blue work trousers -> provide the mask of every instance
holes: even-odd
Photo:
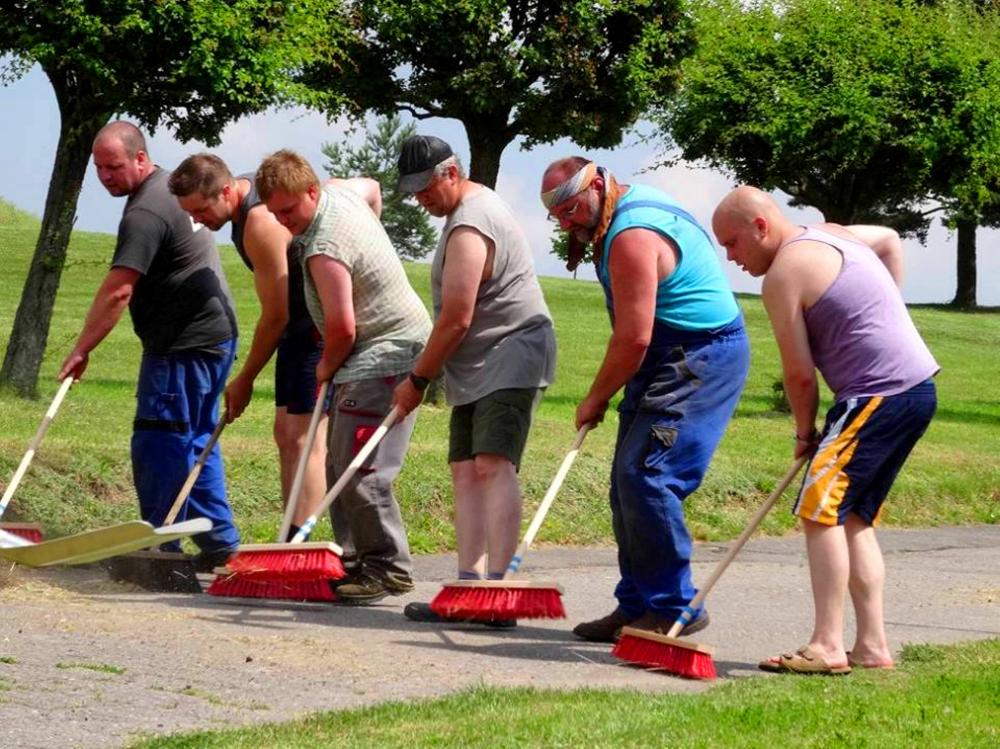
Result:
[[[131,445],[133,475],[142,518],[156,527],[160,526],[218,422],[218,401],[235,356],[237,340],[231,339],[206,350],[190,350],[163,355],[144,353],[141,361],[137,391],[137,406]],[[224,470],[220,448],[216,443],[175,522],[204,516],[213,522],[213,530],[193,537],[196,544],[206,553],[237,546],[239,537],[227,499]],[[163,546],[164,550],[180,550],[179,542]]]
[[[610,498],[614,531],[619,549],[620,580],[615,591],[621,612],[633,620],[648,611],[675,620],[696,593],[690,567],[692,541],[684,520],[682,501],[698,488],[741,395],[749,367],[749,344],[741,317],[717,331],[683,331],[655,322],[653,339],[639,371],[627,384],[620,410],[620,422],[612,468]]]

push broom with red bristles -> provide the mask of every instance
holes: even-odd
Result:
[[[394,408],[361,449],[292,539],[286,543],[279,542],[287,533],[294,515],[293,499],[297,500],[297,487],[304,472],[304,461],[312,438],[307,438],[307,450],[300,461],[278,543],[245,545],[240,547],[207,591],[211,594],[221,596],[269,598],[315,601],[334,601],[335,595],[329,583],[343,577],[345,573],[340,557],[343,551],[336,544],[321,542],[304,543],[322,515],[346,486],[398,417],[400,413]],[[323,384],[310,428],[313,436],[321,413],[319,404],[325,400],[327,384]]]
[[[59,407],[74,382],[74,377],[71,375],[64,378],[26,452],[17,468],[0,501],[0,517],[5,512],[9,503],[27,470],[41,441],[54,418]],[[42,526],[37,523],[0,523],[0,528],[35,543],[41,542],[43,538]]]
[[[757,511],[739,537],[731,545],[722,561],[716,566],[707,582],[683,610],[666,635],[626,626],[622,628],[620,637],[612,651],[613,656],[635,664],[667,672],[688,678],[710,680],[716,678],[717,674],[712,657],[713,651],[710,647],[678,638],[679,633],[693,618],[710,591],[780,496],[794,479],[807,460],[807,455],[796,460],[792,466]]]
[[[306,467],[318,431],[329,386],[325,381],[319,389],[302,451],[299,458],[276,543],[240,545],[207,590],[209,594],[218,596],[297,600],[304,601],[333,601],[335,596],[328,582],[342,578],[346,574],[340,558],[342,551],[336,544],[322,542],[291,545],[285,541],[294,516],[303,484]]]
[[[572,464],[577,456],[586,434],[592,426],[589,422],[580,428],[572,445],[542,501],[520,545],[511,560],[502,580],[460,580],[447,583],[431,602],[431,609],[440,616],[451,619],[487,621],[501,619],[513,619],[566,618],[562,600],[562,589],[557,583],[519,580],[511,579],[519,568]]]

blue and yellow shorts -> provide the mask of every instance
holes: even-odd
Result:
[[[835,404],[828,413],[818,449],[808,465],[803,485],[793,509],[794,515],[828,526],[841,525],[852,512],[871,525],[877,525],[884,501],[898,473],[915,444],[924,433],[936,409],[936,391],[933,381],[929,379],[897,395],[850,398]]]

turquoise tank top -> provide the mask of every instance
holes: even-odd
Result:
[[[629,228],[646,228],[672,239],[679,249],[678,263],[674,271],[657,286],[655,319],[681,330],[711,330],[723,327],[740,315],[740,309],[724,275],[712,241],[697,221],[664,192],[647,186],[633,184],[620,199],[613,215],[611,225],[604,240],[597,274],[604,290],[609,310],[614,313],[608,264],[611,247],[616,236]]]

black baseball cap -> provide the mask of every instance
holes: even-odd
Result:
[[[426,188],[433,177],[433,171],[436,166],[453,155],[452,149],[447,142],[434,136],[414,135],[404,141],[398,161],[399,180],[396,187],[400,192],[414,193]]]

